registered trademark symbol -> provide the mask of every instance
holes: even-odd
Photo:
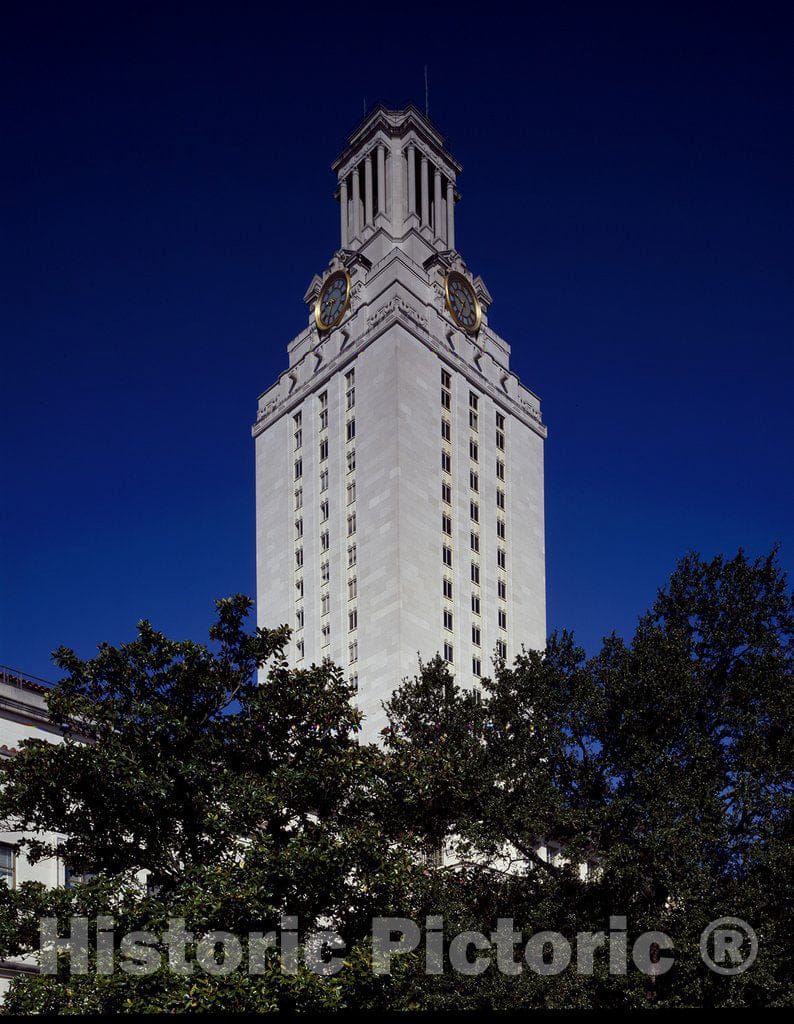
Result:
[[[758,952],[758,940],[753,928],[741,919],[733,917],[724,917],[710,923],[703,931],[700,938],[700,951],[703,962],[714,972],[723,975],[738,975],[747,970],[755,960]]]

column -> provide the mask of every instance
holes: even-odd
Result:
[[[357,166],[353,169],[352,176],[352,206],[353,210],[352,227],[353,237],[360,238],[360,180],[359,167]]]
[[[373,221],[373,188],[372,165],[372,154],[370,153],[364,157],[365,177],[365,225],[370,225]]]
[[[440,169],[436,167],[434,171],[434,232],[436,237],[443,238],[445,230],[441,200],[441,173]]]
[[[454,228],[454,186],[452,181],[448,179],[446,192],[447,198],[446,210],[447,214],[447,237],[446,242],[448,249],[454,249],[455,245]]]
[[[386,169],[388,177],[388,182],[386,187],[388,195],[388,205],[384,204],[384,210],[388,209],[388,215],[395,233],[402,234],[407,214],[407,164],[406,155],[399,139],[392,139],[388,147]]]
[[[421,224],[429,224],[429,165],[426,157],[422,154],[421,161]]]
[[[340,207],[341,229],[341,247],[346,247],[348,243],[348,202],[347,175],[340,181]]]
[[[415,163],[415,150],[413,145],[407,146],[407,178],[408,190],[407,213],[409,215],[416,212],[415,205],[416,188],[415,175],[416,164]]]
[[[381,213],[385,215],[387,210],[386,197],[385,154],[386,156],[385,146],[378,144],[377,151],[377,168],[378,198],[379,208],[377,212]]]

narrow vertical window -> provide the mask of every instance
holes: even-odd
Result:
[[[5,879],[8,888],[15,888],[15,883],[16,850],[13,844],[5,843],[0,843],[0,879]]]
[[[319,407],[320,411],[319,420],[319,428],[321,431],[328,428],[328,397],[327,392],[323,392],[319,397]]]

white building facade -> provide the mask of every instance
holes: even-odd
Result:
[[[461,169],[435,128],[414,106],[395,112],[379,106],[362,121],[333,165],[338,181],[342,243],[323,274],[314,277],[306,294],[310,323],[288,346],[289,366],[275,384],[260,396],[254,428],[256,468],[257,614],[260,626],[291,626],[290,661],[298,667],[331,658],[356,682],[368,738],[385,725],[382,704],[402,680],[437,653],[447,660],[460,684],[473,687],[490,671],[493,655],[511,659],[521,647],[542,648],[545,642],[545,571],[543,447],[546,434],[537,397],[509,370],[510,347],[487,324],[491,298],[480,276],[473,276],[455,248],[456,179]]]
[[[44,697],[47,687],[0,665],[0,760],[14,757],[22,740],[34,738],[59,744],[63,739],[61,731],[51,723]],[[11,890],[28,881],[40,882],[49,887],[72,884],[83,877],[72,873],[61,857],[46,858],[33,865],[17,847],[17,842],[32,835],[7,828],[10,823],[0,821],[0,878]],[[35,957],[28,956],[9,960],[0,960],[0,998],[6,992],[9,979],[21,973],[37,973]],[[65,837],[47,833],[36,835],[56,844]]]

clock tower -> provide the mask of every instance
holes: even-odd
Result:
[[[366,737],[373,738],[386,722],[380,705],[402,681],[437,653],[446,659],[460,684],[477,688],[495,656],[510,659],[521,649],[545,646],[545,572],[543,446],[546,435],[538,399],[509,369],[510,346],[488,326],[491,297],[482,279],[472,273],[455,246],[458,165],[434,125],[413,106],[397,111],[378,106],[356,127],[333,166],[338,182],[340,247],[306,290],[307,325],[287,346],[289,366],[260,398],[254,427],[256,464],[257,614],[260,626],[291,626],[290,659],[299,668],[329,657],[356,683]]]

